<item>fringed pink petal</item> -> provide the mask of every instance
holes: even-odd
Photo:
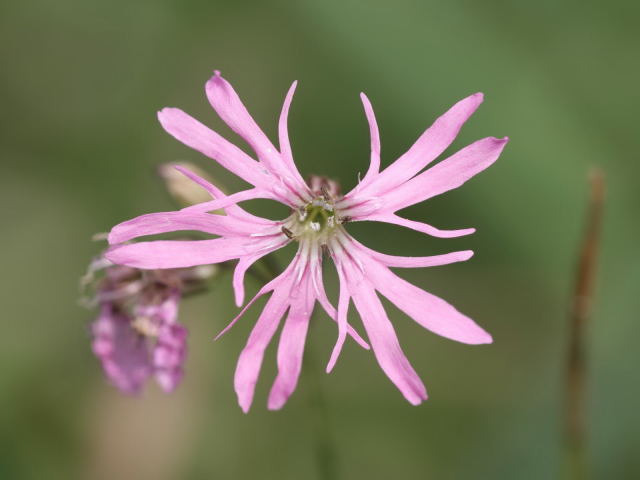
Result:
[[[244,314],[253,304],[258,299],[265,294],[274,290],[283,282],[288,280],[292,274],[296,261],[295,257],[293,260],[283,273],[273,279],[262,287],[258,292],[242,309],[235,318],[230,321],[224,329],[217,334],[214,340],[217,340],[227,333]]]
[[[186,168],[179,165],[175,165],[174,168],[209,192],[214,200],[227,198],[228,196],[213,184]],[[240,207],[236,204],[231,204],[224,207],[225,212],[229,215],[240,219],[250,221],[256,223],[272,223],[271,221],[251,214]]]
[[[360,97],[364,107],[366,117],[369,125],[370,133],[371,150],[370,157],[370,164],[367,173],[357,188],[364,188],[372,179],[378,175],[380,167],[380,139],[378,126],[372,106],[369,100],[365,94],[361,92]]]
[[[223,197],[210,201],[185,207],[180,211],[187,212],[208,212],[216,210],[225,209],[240,202],[255,199],[277,199],[272,192],[259,188],[253,188],[248,190],[240,191],[228,196]]]
[[[272,338],[288,306],[288,292],[283,289],[276,289],[268,301],[250,335],[247,343],[240,355],[234,378],[234,386],[238,399],[239,404],[243,412],[247,413],[251,406],[259,373],[262,363],[265,350]]]
[[[385,312],[383,307],[373,288],[365,281],[355,281],[347,276],[348,287],[353,299],[356,308],[360,314],[376,358],[383,371],[411,404],[416,405],[427,399],[427,393],[424,385],[411,365],[400,347],[395,331]]]
[[[271,173],[286,183],[292,183],[284,187],[299,195],[306,190],[305,184],[300,182],[292,172],[293,166],[284,161],[279,153],[251,116],[237,94],[229,83],[216,71],[214,75],[206,84],[206,92],[211,105],[226,124],[246,141],[256,153],[259,159]]]
[[[268,248],[266,248],[254,255],[250,255],[240,258],[240,259],[234,270],[233,279],[233,286],[236,305],[239,307],[243,304],[245,292],[244,287],[244,279],[246,271],[257,261],[266,255],[274,251],[283,247],[288,241],[288,239],[283,239],[282,242],[275,244]]]
[[[177,211],[178,212],[162,212],[143,215],[121,223],[112,228],[108,238],[110,244],[118,244],[139,237],[164,233],[189,230],[205,232],[213,235],[230,236],[246,236],[256,232],[257,228],[264,227],[260,225],[228,216],[205,213]]]
[[[270,238],[234,237],[230,238],[219,238],[208,240],[186,241],[177,241],[165,240],[119,245],[111,247],[104,256],[113,263],[144,269],[157,269],[178,268],[217,263],[237,258],[269,248],[274,245],[274,240]]]
[[[221,75],[219,71],[215,71],[213,76],[206,83],[206,93],[210,103],[223,121],[249,144],[256,153],[261,161],[267,165],[274,173],[281,171],[280,159],[276,149],[251,116],[232,86]]]
[[[506,137],[502,139],[488,137],[475,142],[461,150],[395,189],[386,196],[385,209],[396,211],[421,202],[438,195],[461,186],[468,180],[494,163],[497,159],[508,141]]]
[[[228,170],[254,186],[267,186],[271,180],[259,164],[240,149],[213,131],[178,108],[165,108],[158,113],[158,118],[164,129],[178,140],[188,146],[215,160]]]
[[[358,247],[365,254],[386,266],[391,267],[410,268],[429,267],[445,265],[465,261],[473,256],[473,251],[469,250],[453,252],[440,255],[417,257],[395,256],[385,254],[372,250],[353,239],[350,239],[352,243]]]
[[[268,409],[273,410],[281,409],[295,389],[297,384],[301,369],[304,349],[309,323],[316,299],[311,289],[310,277],[307,271],[298,285],[294,286],[297,295],[290,300],[290,309],[281,334],[277,355],[278,373],[270,392],[268,399]]]
[[[315,278],[312,280],[318,301],[328,315],[334,322],[338,323],[338,314],[334,306],[332,305],[327,296],[324,287],[321,267],[319,268],[312,269],[312,274]],[[351,325],[347,323],[347,334],[352,337],[354,341],[364,349],[369,350],[370,346],[362,337]]]
[[[236,306],[240,307],[244,302],[245,291],[244,286],[244,279],[246,272],[262,255],[258,256],[250,255],[252,256],[247,256],[240,259],[234,270],[232,283],[234,291],[234,297]]]
[[[408,228],[427,234],[434,237],[443,238],[453,238],[472,234],[475,232],[475,228],[471,228],[454,230],[442,230],[425,223],[406,219],[398,216],[393,213],[383,213],[370,216],[361,220],[370,221],[375,221],[393,224]]]
[[[289,313],[281,338],[278,357],[279,373],[270,393],[269,402],[269,409],[278,409],[284,404],[295,388],[299,374],[308,322],[316,300],[320,300],[335,318],[335,313],[324,292],[317,262],[314,256],[318,252],[310,252],[307,246],[301,245],[296,256],[283,273],[264,286],[252,300],[244,307],[240,313],[216,338],[228,331],[252,304],[261,296],[273,290],[273,292],[255,327],[239,361],[235,380],[236,390],[241,408],[246,412],[250,407],[264,352],[284,312],[289,308]],[[370,348],[348,324],[347,332],[365,348]]]
[[[297,81],[294,81],[286,95],[279,120],[278,129],[280,149],[282,159],[287,166],[289,175],[295,179],[297,187],[302,191],[308,192],[306,184],[295,165],[288,133],[288,116],[290,107],[297,84]]]
[[[366,189],[361,190],[362,194],[372,195],[379,195],[391,191],[414,176],[440,155],[454,140],[462,126],[475,111],[482,102],[484,97],[481,93],[477,93],[458,102],[434,122],[434,124],[422,134],[410,149],[382,172],[369,185]]]
[[[335,345],[333,349],[325,372],[330,373],[334,367],[342,350],[344,343],[346,339],[348,323],[347,322],[347,316],[350,298],[349,291],[346,278],[342,271],[342,267],[337,264],[337,268],[339,279],[339,295],[337,315],[338,333],[338,337]]]
[[[467,344],[481,344],[492,343],[492,337],[472,320],[458,311],[452,306],[443,300],[411,284],[393,273],[387,268],[372,259],[368,261],[364,257],[360,259],[365,265],[368,279],[378,291],[401,310],[425,328],[443,337]]]

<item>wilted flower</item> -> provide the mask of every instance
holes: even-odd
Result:
[[[93,351],[100,360],[106,375],[112,384],[125,393],[138,393],[148,378],[153,377],[165,392],[172,392],[182,380],[186,348],[187,329],[178,322],[178,307],[185,288],[191,288],[212,273],[205,267],[169,270],[142,270],[126,266],[114,265],[104,259],[98,259],[90,268],[89,279],[97,269],[103,271],[103,276],[97,282],[93,302],[99,305],[99,314],[91,327]]]
[[[162,126],[178,140],[210,157],[252,185],[250,189],[226,197],[216,187],[190,171],[177,167],[183,174],[208,190],[214,200],[177,211],[144,215],[115,226],[108,237],[112,246],[106,256],[114,263],[145,269],[185,267],[239,259],[233,279],[237,305],[244,301],[243,277],[247,269],[260,258],[291,242],[298,242],[298,252],[283,273],[265,285],[229,326],[260,296],[272,292],[240,356],[235,375],[235,388],[241,408],[246,412],[250,408],[264,353],[283,316],[288,312],[281,335],[277,354],[278,374],[269,395],[268,406],[272,409],[281,408],[295,388],[301,368],[304,345],[311,314],[317,300],[338,326],[338,338],[326,369],[331,371],[348,334],[364,347],[369,347],[347,323],[347,311],[351,299],[360,314],[375,356],[382,369],[410,403],[418,404],[427,398],[426,389],[400,348],[396,334],[378,296],[379,292],[422,326],[442,336],[468,344],[491,343],[492,337],[470,319],[439,298],[416,287],[392,273],[389,267],[413,268],[440,265],[467,260],[473,252],[463,251],[428,257],[398,257],[375,252],[353,239],[344,228],[347,222],[376,221],[400,225],[438,237],[454,237],[473,233],[473,229],[447,231],[397,216],[397,211],[457,187],[496,161],[508,139],[485,138],[466,147],[427,170],[419,173],[449,146],[462,126],[483,100],[482,94],[475,94],[457,103],[431,126],[408,151],[387,168],[380,172],[380,141],[373,110],[366,95],[361,96],[371,133],[371,154],[369,170],[357,186],[343,197],[339,193],[336,184],[318,177],[306,184],[295,166],[288,138],[287,118],[296,83],[292,85],[286,97],[279,122],[280,151],[276,149],[252,118],[229,83],[217,73],[206,83],[206,92],[212,106],[224,121],[251,146],[257,155],[258,161],[179,109],[165,108],[158,114]],[[237,202],[258,198],[277,200],[291,208],[292,214],[281,222],[254,216],[239,207]],[[340,287],[337,312],[328,300],[323,286],[321,269],[322,253],[325,249],[330,253],[338,272]],[[128,244],[121,243],[138,237],[178,230],[199,230],[221,238],[195,241],[150,241]],[[223,207],[228,215],[207,213]]]

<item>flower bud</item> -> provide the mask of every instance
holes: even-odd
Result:
[[[201,177],[211,182],[211,176],[195,165],[188,162],[175,162],[163,164],[158,168],[158,174],[163,180],[169,194],[183,207],[206,202],[211,200],[211,195],[203,188],[176,169],[175,166],[183,167],[191,171]],[[219,182],[215,184],[219,185]]]

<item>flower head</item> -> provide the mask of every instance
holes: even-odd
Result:
[[[248,268],[260,258],[294,241],[298,244],[297,253],[285,271],[263,287],[221,334],[232,325],[258,297],[272,293],[240,354],[235,375],[235,388],[241,408],[246,412],[250,407],[265,350],[286,313],[277,353],[278,374],[269,395],[268,407],[278,410],[296,388],[309,321],[316,301],[338,325],[338,337],[326,369],[332,370],[348,335],[365,348],[370,347],[347,322],[347,311],[351,300],[358,310],[374,354],[381,368],[411,404],[418,404],[427,398],[425,387],[404,354],[378,295],[383,295],[422,326],[442,336],[468,344],[491,343],[491,336],[472,320],[441,299],[396,276],[389,267],[409,268],[435,266],[467,260],[472,254],[471,250],[427,257],[392,256],[373,251],[355,240],[344,226],[351,221],[376,221],[404,226],[436,237],[454,237],[473,233],[473,229],[445,230],[397,216],[397,211],[460,186],[495,161],[508,140],[490,137],[477,141],[430,168],[422,171],[451,144],[461,127],[482,102],[482,94],[471,95],[456,104],[423,133],[407,152],[381,172],[379,133],[371,104],[363,93],[361,97],[370,128],[371,152],[369,171],[353,190],[342,196],[334,182],[316,176],[307,184],[302,178],[293,161],[287,128],[288,113],[296,85],[295,81],[286,96],[278,127],[280,149],[276,148],[256,124],[229,83],[216,71],[205,87],[211,105],[230,128],[246,140],[257,156],[256,160],[178,108],[166,108],[159,112],[160,123],[174,138],[212,158],[253,186],[249,189],[227,196],[213,185],[185,168],[176,168],[210,193],[212,200],[177,211],[144,215],[115,226],[108,237],[112,246],[106,256],[115,263],[143,269],[187,267],[239,259],[232,279],[238,306],[244,303],[243,277]],[[241,201],[259,198],[276,200],[292,208],[290,216],[278,222],[252,215],[237,205]],[[340,282],[337,310],[328,300],[322,282],[322,251],[328,251],[336,267]],[[121,244],[137,237],[181,230],[198,230],[219,237],[196,241],[174,241],[160,240]],[[226,215],[208,213],[216,209],[225,209]]]
[[[94,301],[99,307],[99,314],[91,327],[93,352],[100,359],[105,374],[111,383],[124,393],[138,393],[149,378],[154,377],[164,391],[171,392],[177,387],[183,377],[183,366],[186,356],[187,329],[177,321],[178,307],[185,288],[198,282],[210,273],[195,269],[157,270],[145,271],[126,266],[114,265],[103,258],[93,263],[87,280],[91,280],[96,270],[103,270],[103,276],[97,283]]]

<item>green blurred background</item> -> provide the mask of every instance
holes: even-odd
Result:
[[[536,479],[557,477],[562,465],[562,405],[569,307],[578,245],[583,231],[590,167],[600,165],[607,176],[608,190],[596,306],[588,340],[590,461],[595,478],[640,478],[637,360],[640,263],[638,252],[639,102],[639,3],[628,1],[589,2],[523,1],[292,1],[288,2],[8,0],[0,4],[0,94],[3,110],[0,133],[0,195],[2,206],[2,333],[0,337],[0,479],[204,479],[214,478],[319,479],[318,438],[331,441],[339,478]],[[322,375],[337,331],[323,314],[315,318],[299,387],[282,412],[266,411],[266,395],[275,371],[274,347],[268,350],[252,412],[244,416],[237,405],[231,382],[236,360],[262,302],[219,342],[210,340],[235,313],[228,273],[210,294],[185,302],[181,317],[191,332],[187,376],[178,392],[168,397],[152,386],[139,398],[123,397],[105,382],[89,347],[88,324],[94,313],[77,306],[79,275],[103,246],[90,237],[138,214],[174,208],[154,173],[160,163],[178,160],[196,161],[232,191],[243,185],[220,167],[163,133],[154,115],[163,106],[179,106],[235,141],[208,105],[202,87],[216,67],[234,84],[259,124],[274,139],[281,102],[292,79],[300,81],[289,122],[294,151],[301,172],[329,174],[349,189],[368,162],[368,131],[357,93],[365,90],[377,111],[385,165],[401,154],[434,119],[456,101],[478,90],[486,93],[485,103],[466,125],[451,151],[484,136],[511,136],[511,142],[496,165],[460,189],[410,209],[407,216],[445,228],[478,227],[475,236],[443,241],[391,226],[351,225],[348,229],[362,241],[389,254],[422,255],[472,248],[477,256],[461,265],[401,272],[404,277],[453,303],[494,334],[493,346],[469,347],[434,336],[389,305],[389,312],[407,354],[426,384],[432,398],[420,407],[410,407],[381,372],[372,356],[349,341],[334,374]],[[277,218],[286,212],[258,206],[260,212]],[[319,394],[326,402],[326,418],[317,412]],[[249,294],[259,286],[249,279]]]

